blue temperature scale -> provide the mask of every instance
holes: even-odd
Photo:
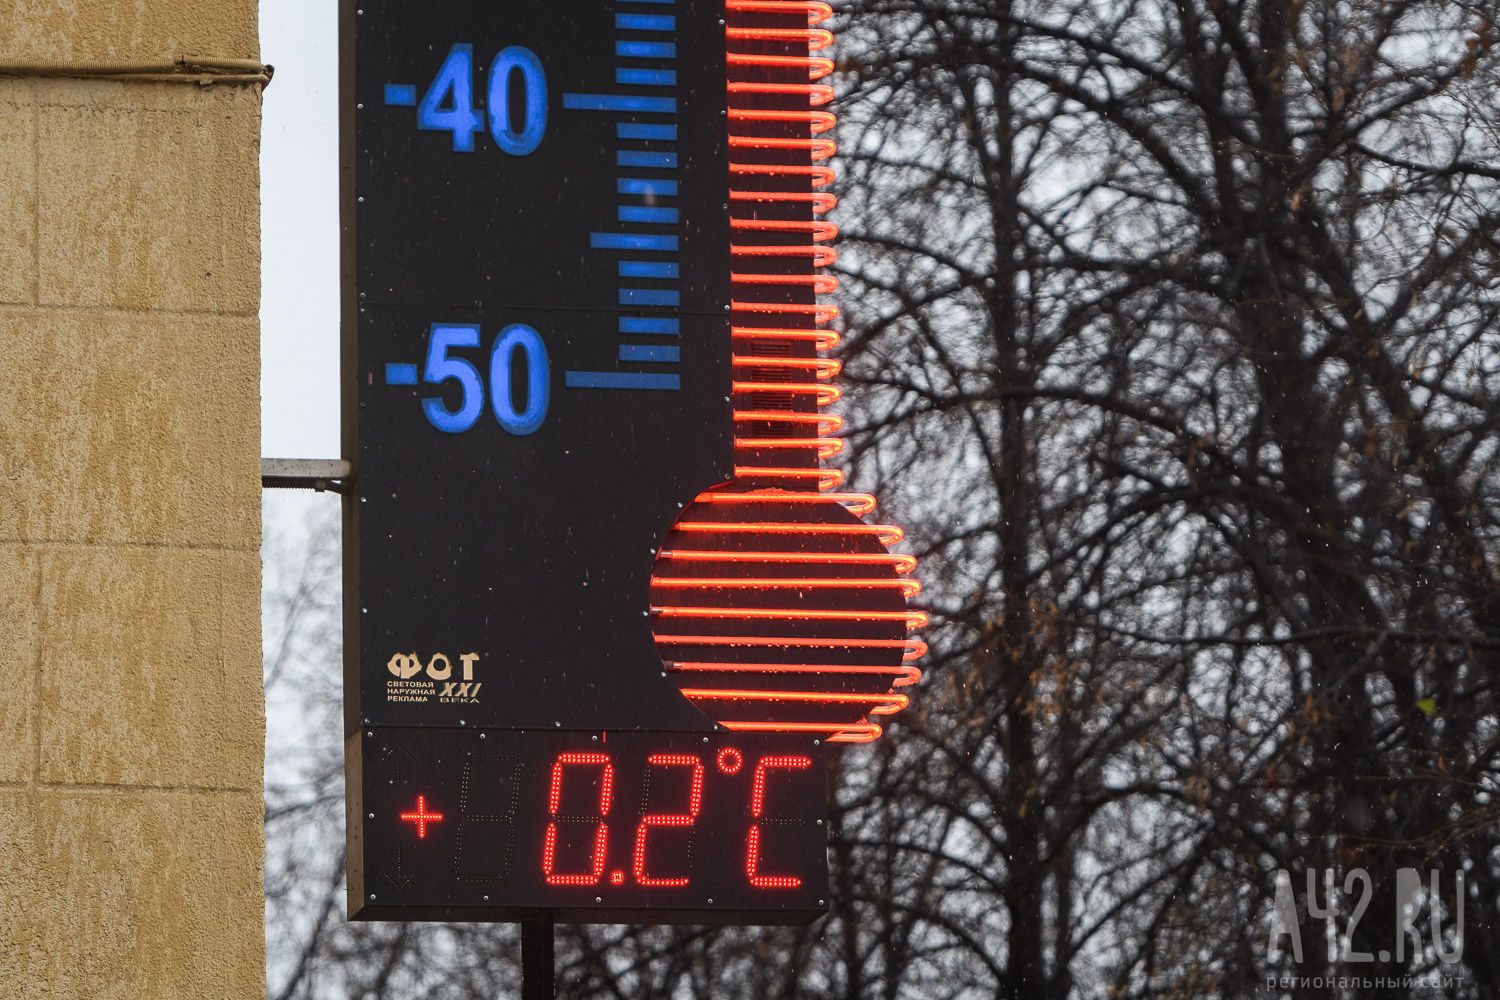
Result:
[[[684,504],[733,475],[727,134],[723,8],[682,0],[589,0],[580,4],[366,1],[344,8],[343,114],[345,453],[355,458],[355,488],[346,496],[346,727],[349,767],[350,915],[378,919],[512,919],[542,911],[577,920],[806,922],[827,909],[822,750],[804,735],[723,733],[668,681],[650,629],[648,585],[657,548]]]

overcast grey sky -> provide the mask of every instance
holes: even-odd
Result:
[[[276,67],[274,80],[264,93],[261,160],[262,224],[262,296],[261,313],[262,373],[262,456],[339,458],[338,378],[337,5],[331,0],[260,0],[261,59]]]

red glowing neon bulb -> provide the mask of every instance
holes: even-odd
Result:
[[[671,661],[666,664],[669,671],[725,672],[730,673],[743,672],[766,673],[789,672],[803,673],[814,672],[827,675],[840,674],[891,675],[893,686],[909,686],[922,678],[922,671],[910,665],[892,666],[807,663],[763,663],[683,661]]]
[[[717,645],[747,647],[781,646],[785,647],[834,648],[903,649],[903,661],[916,660],[925,655],[929,646],[921,639],[888,640],[826,639],[818,638],[750,636],[696,635],[669,635],[657,635],[658,644]]]
[[[819,0],[805,0],[799,3],[788,3],[783,0],[727,0],[726,9],[730,11],[750,11],[766,13],[781,13],[800,10],[806,11],[809,25],[817,24],[832,17],[832,6]]]
[[[902,540],[903,533],[900,528],[887,525],[851,525],[781,522],[698,522],[687,521],[674,524],[674,530],[685,532],[749,532],[773,534],[831,534],[836,535],[859,534],[873,534],[886,544]]]
[[[679,685],[684,694],[730,730],[817,733],[831,742],[862,742],[879,736],[881,727],[857,716],[892,714],[908,705],[905,694],[845,691],[835,684],[791,682],[790,674],[861,676],[907,686],[921,676],[909,663],[927,650],[922,640],[888,634],[927,625],[926,612],[900,609],[921,591],[918,581],[896,578],[914,569],[914,557],[881,550],[902,537],[898,528],[851,522],[876,506],[872,495],[848,490],[839,471],[821,465],[842,450],[839,418],[820,411],[839,398],[837,360],[816,355],[838,344],[838,333],[819,328],[839,317],[838,306],[810,297],[837,291],[838,278],[816,271],[834,264],[836,253],[822,242],[837,237],[838,225],[821,217],[837,205],[836,196],[818,189],[834,181],[834,170],[820,161],[836,155],[833,113],[815,108],[832,100],[833,89],[816,81],[834,70],[833,60],[792,50],[825,48],[834,35],[815,26],[833,15],[823,0],[726,0],[729,107],[731,270],[731,405],[734,424],[734,482],[702,493],[662,547],[652,579],[653,630],[669,671],[734,678],[734,687]],[[793,887],[801,881],[791,876],[759,874],[760,826],[747,839],[747,872],[757,886]],[[780,621],[797,624],[803,635],[770,635]],[[827,664],[825,651],[846,650],[858,659]],[[769,50],[762,43],[790,43]]]
[[[880,725],[866,722],[857,724],[835,723],[756,722],[748,721],[722,720],[720,724],[729,731],[760,732],[792,732],[829,733],[828,742],[868,742],[879,737],[883,731]]]
[[[686,687],[681,689],[684,696],[692,700],[761,700],[842,704],[872,704],[871,714],[893,714],[907,708],[910,698],[901,694],[856,694],[793,690],[733,689],[699,689]]]
[[[427,812],[425,805],[425,796],[418,795],[416,812],[403,813],[399,817],[404,821],[416,822],[419,839],[425,838],[426,826],[428,822],[436,822],[443,819],[443,814],[435,812]]]
[[[927,612],[913,610],[898,612],[868,611],[813,610],[794,608],[740,608],[701,606],[656,606],[651,609],[653,613],[666,617],[732,617],[778,619],[869,621],[904,621],[908,629],[921,628],[929,622]]]
[[[920,592],[921,582],[906,579],[884,580],[872,580],[853,578],[771,578],[755,577],[747,578],[725,577],[659,577],[654,580],[654,586],[666,588],[683,587],[732,589],[741,588],[869,589],[880,590],[901,590],[905,596],[914,596]]]

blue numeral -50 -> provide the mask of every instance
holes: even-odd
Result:
[[[542,140],[547,125],[547,89],[544,71],[538,57],[529,48],[511,46],[501,50],[492,61],[487,92],[490,132],[499,148],[510,155],[523,156],[532,153]],[[454,44],[418,105],[417,118],[419,129],[452,131],[454,151],[470,152],[474,150],[473,134],[485,128],[485,113],[474,109],[472,45],[466,43]],[[519,123],[511,121],[511,86],[518,81],[524,92],[524,109]]]
[[[491,410],[502,428],[515,435],[527,435],[539,429],[546,415],[550,396],[549,365],[546,349],[535,329],[521,323],[506,326],[497,337],[490,354],[489,377]],[[476,365],[461,357],[450,357],[450,348],[479,348],[480,334],[478,325],[436,323],[432,324],[422,381],[433,385],[456,379],[461,391],[457,409],[449,410],[442,397],[428,397],[421,400],[427,420],[439,431],[456,434],[474,427],[484,407],[485,383]],[[512,366],[518,354],[525,360],[526,396],[524,409],[518,409],[512,390]]]

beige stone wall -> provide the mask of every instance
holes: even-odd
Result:
[[[261,779],[264,729],[259,645],[258,150],[260,103],[255,87],[0,77],[0,998],[258,998],[264,996]],[[255,58],[256,5],[245,0],[17,0],[0,20],[0,64],[159,62],[186,55]]]

